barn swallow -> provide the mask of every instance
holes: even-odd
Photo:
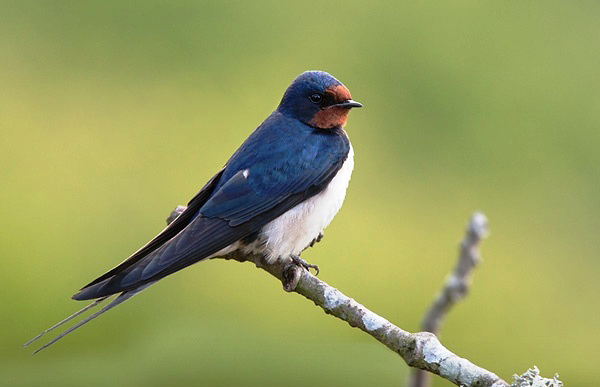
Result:
[[[320,71],[307,71],[297,77],[286,90],[278,107],[244,142],[219,172],[211,178],[189,203],[186,209],[157,236],[124,261],[88,284],[71,298],[96,301],[31,340],[26,346],[43,335],[115,294],[120,294],[100,310],[71,327],[37,350],[43,349],[94,318],[125,301],[161,279],[194,263],[234,252],[263,255],[267,265],[281,259],[309,270],[317,267],[300,258],[301,252],[320,238],[327,227],[342,206],[353,168],[353,150],[344,128],[350,109],[363,106],[352,99],[348,88],[328,73]]]

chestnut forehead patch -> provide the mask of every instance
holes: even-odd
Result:
[[[349,100],[351,99],[351,95],[349,90],[344,86],[344,85],[340,84],[338,85],[332,86],[326,89],[325,93],[330,95],[333,100],[337,103]]]

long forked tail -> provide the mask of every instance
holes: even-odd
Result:
[[[104,313],[105,312],[126,301],[155,283],[156,282],[150,282],[131,290],[123,292],[97,312],[95,312],[58,335],[50,341],[34,351],[32,354],[35,354],[53,344],[62,338],[88,322]],[[24,344],[23,347],[26,347],[39,339],[44,335],[80,315],[104,301],[112,296],[106,296],[96,300],[92,303],[88,305],[44,331]]]

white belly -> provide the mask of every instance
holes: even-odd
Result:
[[[260,239],[268,262],[271,263],[278,259],[288,259],[291,254],[298,255],[328,226],[342,206],[350,179],[354,164],[352,147],[350,147],[348,157],[338,172],[329,184],[322,192],[299,204],[279,217],[265,225],[262,230]]]

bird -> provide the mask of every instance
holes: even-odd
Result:
[[[46,348],[71,332],[144,290],[161,279],[197,262],[235,252],[246,254],[261,254],[268,265],[281,260],[306,270],[315,269],[318,275],[318,266],[310,264],[300,257],[301,252],[322,238],[324,229],[329,225],[342,206],[354,166],[354,151],[344,127],[351,109],[361,107],[361,103],[354,101],[347,87],[326,71],[306,71],[295,78],[285,91],[277,108],[253,131],[226,163],[201,189],[189,202],[187,208],[159,234],[121,263],[81,288],[71,299],[95,301],[27,342],[25,346],[116,294],[111,302],[63,332],[39,348],[34,353]]]

